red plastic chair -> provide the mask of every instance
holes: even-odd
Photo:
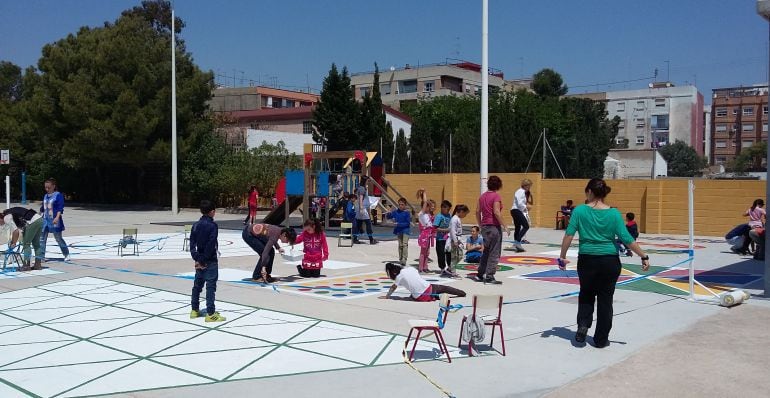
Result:
[[[501,319],[501,314],[503,302],[503,295],[473,295],[473,311],[471,317],[465,316],[463,317],[460,328],[460,338],[458,341],[458,348],[460,347],[463,333],[463,327],[466,327],[466,324],[474,320],[478,316],[485,326],[492,326],[492,333],[490,341],[490,347],[493,347],[495,332],[495,327],[499,327],[500,333],[500,337],[502,348],[502,356],[506,355],[503,327]],[[477,309],[493,309],[497,307],[497,315],[477,315]],[[471,338],[468,344],[468,352],[469,356],[473,356],[473,342]]]
[[[408,321],[411,328],[404,346],[406,349],[413,333],[416,329],[417,334],[411,351],[409,357],[409,361],[412,361],[416,346],[420,338],[421,333],[426,330],[431,331],[435,333],[437,342],[442,353],[446,354],[449,363],[451,363],[451,359],[442,334],[441,331],[446,322],[450,302],[448,294],[441,294],[439,302],[441,307],[448,309],[443,311],[441,322],[437,320],[410,320]]]

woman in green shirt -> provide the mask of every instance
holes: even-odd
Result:
[[[628,247],[641,258],[643,271],[649,270],[649,258],[629,234],[619,211],[605,204],[604,200],[611,190],[602,179],[594,178],[589,181],[585,189],[587,203],[574,209],[562,243],[560,257],[560,267],[563,271],[569,262],[566,258],[566,254],[576,232],[580,234],[577,269],[580,285],[577,319],[578,329],[574,339],[580,343],[585,342],[586,335],[592,324],[595,300],[597,304],[597,324],[594,334],[594,344],[598,349],[609,345],[608,337],[612,324],[613,308],[612,304],[616,284],[621,271],[621,264],[615,244],[616,236]]]

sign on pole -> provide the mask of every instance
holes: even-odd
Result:
[[[0,164],[5,164],[5,165],[9,164],[10,160],[9,150],[0,150]]]

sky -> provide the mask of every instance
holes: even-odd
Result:
[[[767,82],[768,56],[768,24],[755,13],[755,0],[489,0],[489,66],[504,71],[506,79],[528,77],[546,66],[559,72],[572,93],[642,88],[652,81],[657,68],[659,81],[671,80],[676,85],[695,84],[709,104],[712,88],[748,85]],[[283,1],[245,0],[174,0],[175,13],[187,23],[181,35],[199,67],[216,72],[218,83],[230,85],[277,84],[283,88],[319,90],[332,62],[353,72],[372,71],[376,61],[381,69],[437,63],[460,59],[481,63],[481,0],[315,0]],[[0,0],[0,58],[24,67],[37,64],[43,46],[77,32],[80,26],[99,26],[118,17],[121,11],[140,4],[140,0]]]

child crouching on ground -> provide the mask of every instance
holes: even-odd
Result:
[[[457,266],[462,259],[463,247],[462,237],[463,233],[462,219],[466,217],[469,212],[469,208],[463,204],[456,205],[451,218],[449,228],[449,235],[450,239],[446,246],[447,250],[450,254],[450,259],[446,270],[442,274],[442,276],[455,278],[459,276],[456,272]]]
[[[479,263],[483,252],[484,245],[483,238],[480,234],[480,230],[478,226],[472,226],[471,229],[471,235],[467,238],[466,245],[466,250],[465,261],[468,263]]]
[[[402,266],[406,265],[408,257],[408,244],[411,220],[411,213],[406,209],[407,205],[407,202],[405,198],[401,197],[398,201],[398,208],[392,210],[385,214],[386,219],[393,219],[396,224],[393,233],[397,236],[398,240],[399,261]]]
[[[191,309],[190,318],[194,319],[200,317],[200,295],[205,283],[206,287],[206,313],[205,322],[219,322],[227,320],[215,311],[215,294],[218,277],[218,226],[213,219],[216,211],[213,203],[208,200],[202,200],[200,204],[200,210],[202,214],[198,222],[193,224],[189,239],[190,251],[192,257],[195,262],[195,275],[191,298]]]
[[[429,284],[426,280],[421,277],[416,269],[412,267],[402,267],[396,263],[390,262],[386,264],[386,272],[390,278],[394,280],[394,284],[390,288],[386,296],[380,298],[389,299],[399,286],[408,290],[412,299],[415,301],[425,302],[435,300],[439,294],[446,293],[460,297],[466,297],[465,291],[448,286],[437,284]]]
[[[328,260],[329,252],[327,241],[320,220],[316,219],[309,219],[304,222],[303,228],[303,232],[296,237],[295,243],[304,243],[304,254],[301,265],[297,265],[298,273],[304,277],[319,277],[324,261]]]

